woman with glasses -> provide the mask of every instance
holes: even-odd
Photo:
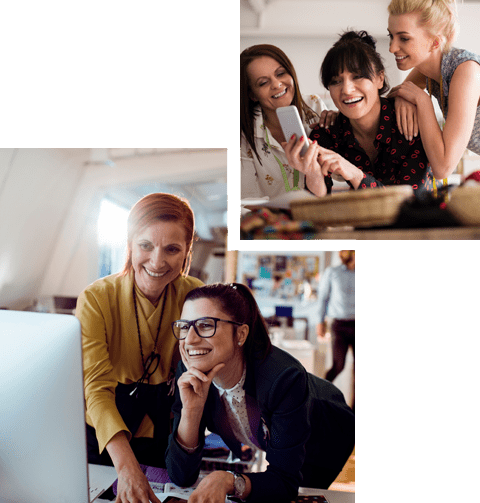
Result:
[[[203,478],[189,499],[189,503],[212,502],[224,503],[226,495],[232,495],[250,502],[290,502],[296,498],[299,486],[327,488],[338,475],[354,447],[354,416],[341,393],[333,384],[309,374],[295,358],[271,344],[265,322],[249,289],[241,284],[214,284],[197,288],[187,294],[180,319],[172,323],[173,334],[180,342],[181,361],[177,369],[177,387],[175,392],[173,432],[170,436],[166,459],[169,476],[179,486],[192,486],[198,478],[205,439],[205,429],[218,434],[236,456],[240,457],[242,444],[265,451],[268,464],[265,472],[247,474],[218,470]]]
[[[122,272],[98,280],[84,290],[78,299],[76,312],[82,326],[88,451],[89,463],[114,465],[118,474],[118,502],[158,502],[139,464],[161,467],[165,466],[164,456],[169,433],[175,367],[179,359],[178,344],[171,334],[171,322],[179,318],[186,293],[203,283],[188,275],[191,259],[194,230],[194,215],[187,201],[174,195],[158,193],[147,195],[135,204],[129,215],[127,226],[127,259]]]

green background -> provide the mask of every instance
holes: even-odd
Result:
[[[239,87],[238,83],[239,7],[235,0],[166,2],[162,1],[131,2],[98,0],[94,2],[21,2],[1,7],[2,95],[0,139],[3,147],[98,147],[105,144],[120,147],[201,147],[229,149],[229,221],[230,249],[240,246],[238,210],[239,192]],[[475,487],[479,465],[478,405],[479,303],[479,247],[477,242],[287,242],[241,242],[252,249],[356,249],[357,276],[356,453],[356,500],[361,503],[450,500],[468,502],[479,499]]]

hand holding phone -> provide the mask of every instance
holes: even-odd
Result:
[[[305,142],[299,155],[304,156],[308,149],[310,142],[307,136],[298,111],[296,106],[292,105],[285,107],[280,107],[276,109],[277,116],[280,122],[286,141],[289,141],[293,134],[295,134],[297,142],[303,135]]]

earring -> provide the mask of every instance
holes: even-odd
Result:
[[[242,346],[242,342],[238,342],[238,346]]]

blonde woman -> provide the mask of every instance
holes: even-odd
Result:
[[[439,179],[448,177],[457,166],[466,148],[480,155],[480,57],[468,51],[452,47],[457,31],[456,6],[454,0],[392,0],[388,8],[389,14],[389,22],[390,52],[394,54],[397,66],[401,71],[412,70],[404,82],[392,91],[391,96],[404,98],[417,107],[419,129],[425,151],[432,167],[434,176]],[[445,120],[443,131],[437,121],[432,101],[425,89],[437,99]]]

